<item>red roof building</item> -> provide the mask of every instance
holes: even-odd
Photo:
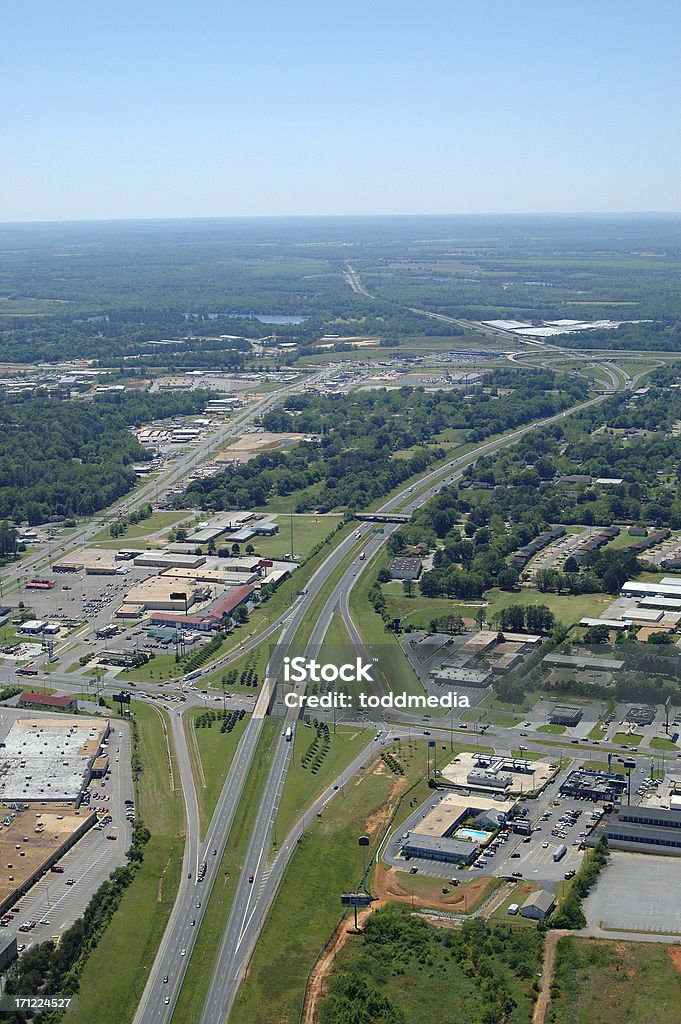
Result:
[[[19,706],[28,708],[67,711],[78,711],[78,704],[75,698],[67,696],[57,696],[38,693],[25,692],[20,695],[18,702]]]

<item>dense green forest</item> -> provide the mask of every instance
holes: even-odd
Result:
[[[54,516],[84,516],[108,506],[132,488],[137,480],[131,464],[151,458],[148,451],[139,444],[129,428],[152,420],[177,415],[195,414],[202,411],[212,393],[205,391],[153,394],[138,390],[98,395],[93,401],[73,401],[37,394],[25,399],[9,399],[0,391],[0,412],[4,427],[0,441],[0,518],[33,524],[44,522]]]
[[[393,904],[370,915],[365,924],[362,935],[348,943],[337,957],[329,993],[321,1004],[320,1024],[439,1024],[463,1020],[470,1024],[530,1024],[537,990],[537,977],[541,964],[543,932],[490,924],[479,918],[465,921],[460,929],[436,928],[407,908]]]
[[[677,217],[517,217],[318,218],[0,226],[0,359],[17,362],[85,357],[110,363],[142,354],[150,367],[239,367],[248,349],[226,338],[220,348],[201,346],[201,339],[233,334],[249,340],[276,333],[280,340],[298,342],[299,352],[285,357],[289,362],[309,353],[323,333],[373,334],[389,345],[420,334],[462,335],[463,326],[424,318],[416,309],[471,320],[506,318],[529,320],[568,318],[649,321],[624,325],[617,330],[560,337],[565,347],[680,350],[681,297],[676,286],[681,265]],[[351,263],[369,294],[354,292],[345,276]],[[304,323],[266,323],[272,317],[305,317]],[[183,342],[175,350],[152,344],[167,339]]]
[[[433,569],[422,576],[419,589],[424,596],[480,597],[491,585],[513,590],[519,573],[508,565],[508,557],[554,524],[612,525],[615,521],[681,529],[681,438],[670,434],[672,425],[681,420],[681,395],[675,390],[651,388],[646,395],[618,395],[596,407],[536,431],[509,447],[482,458],[465,472],[460,483],[444,488],[412,516],[411,522],[391,537],[388,545],[394,553],[424,541],[437,546]],[[585,558],[576,572],[537,574],[539,589],[570,593],[617,592],[623,581],[640,571],[635,553],[626,548],[595,551]],[[563,484],[559,478],[574,475],[592,479],[592,483]],[[641,436],[625,434],[625,430],[638,430],[644,423],[648,431]],[[596,484],[598,478],[621,480],[618,484]]]
[[[315,439],[298,444],[288,453],[274,452],[260,455],[247,464],[192,482],[178,503],[207,509],[262,507],[273,496],[291,496],[296,511],[344,509],[362,509],[445,454],[437,439],[441,432],[454,427],[466,431],[467,440],[477,441],[561,410],[585,395],[583,382],[571,377],[559,392],[557,376],[549,371],[497,370],[486,376],[485,385],[466,391],[428,393],[420,389],[372,390],[340,395],[291,396],[283,405],[266,414],[262,423],[269,431],[309,433]]]

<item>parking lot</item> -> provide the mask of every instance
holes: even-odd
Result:
[[[598,884],[585,901],[584,908],[589,926],[626,931],[640,931],[681,933],[681,901],[678,896],[679,858],[671,856],[657,856],[616,850],[611,852],[609,864],[599,878]]]
[[[562,797],[559,793],[559,785],[566,773],[561,773],[558,779],[547,787],[538,799],[522,802],[513,822],[521,822],[531,829],[530,835],[522,835],[508,828],[502,830],[496,840],[481,852],[469,870],[475,874],[522,878],[534,881],[547,890],[555,892],[557,883],[565,879],[565,874],[579,870],[584,856],[584,841],[596,822],[591,816],[595,805],[589,800]],[[403,824],[398,832],[391,837],[385,849],[384,860],[405,870],[417,869],[419,873],[444,879],[459,870],[456,864],[413,857],[406,861],[401,858],[400,852],[403,839],[437,804],[444,794],[440,792],[420,807]],[[562,846],[566,847],[565,853],[556,861],[553,854]]]
[[[549,789],[559,805],[554,807],[554,800],[546,798],[526,805],[528,813],[525,819],[532,824],[532,832],[528,837],[511,833],[507,842],[500,846],[495,854],[485,859],[484,870],[497,876],[514,876],[535,881],[542,887],[552,892],[556,892],[556,883],[564,879],[566,873],[578,870],[581,865],[584,854],[580,847],[593,822],[589,819],[594,806],[590,802],[557,798],[557,787],[553,786]],[[558,861],[554,860],[554,853],[562,846],[566,846],[566,852]]]

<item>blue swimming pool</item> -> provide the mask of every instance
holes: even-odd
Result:
[[[479,842],[484,842],[489,837],[489,833],[483,830],[478,830],[470,828],[460,828],[456,833],[456,837],[473,840]]]

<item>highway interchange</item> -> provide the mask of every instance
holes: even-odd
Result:
[[[281,664],[308,610],[334,570],[359,549],[355,534],[342,541],[320,566],[289,613],[275,650],[275,662],[268,665],[267,680],[240,743],[208,833],[211,839],[189,856],[189,861],[206,860],[206,875],[202,882],[184,876],[174,913],[135,1016],[135,1024],[157,1024],[170,1020],[180,992],[190,954],[225,847],[273,695],[272,685],[279,675]],[[284,735],[287,725],[294,725],[299,712],[292,708],[284,718],[247,855],[237,885],[201,1018],[202,1024],[220,1024],[226,1020],[284,868],[296,843],[281,844],[273,865],[269,862],[273,825],[292,750]],[[492,440],[424,475],[417,486],[405,488],[377,510],[384,514],[398,508],[407,514],[420,506],[482,455],[519,439],[530,431],[602,401],[605,396],[599,396],[543,421],[515,430],[500,439]],[[336,607],[340,609],[353,640],[362,642],[349,614],[348,596],[357,578],[396,527],[387,523],[383,534],[374,534],[361,527],[363,562],[354,557],[327,600],[310,636],[309,650],[318,651]],[[293,831],[300,835],[305,823],[301,820]],[[365,760],[371,756],[372,742],[364,753]],[[183,777],[192,789],[191,774]]]
[[[283,659],[333,571],[346,566],[313,625],[307,649],[314,652],[321,646],[334,612],[339,611],[358,651],[363,651],[361,637],[349,611],[349,595],[357,579],[397,526],[387,523],[382,534],[373,533],[363,525],[337,545],[313,575],[290,608],[265,630],[219,663],[226,665],[282,628],[260,695],[243,733],[204,840],[200,839],[198,805],[181,714],[169,715],[186,812],[186,838],[182,879],[174,906],[135,1016],[135,1024],[164,1024],[171,1019],[237,810],[249,777],[266,716],[270,713]],[[286,866],[300,836],[314,816],[334,795],[340,783],[372,757],[377,743],[375,737],[334,782],[314,801],[273,855],[273,827],[293,748],[284,735],[287,725],[294,726],[299,712],[291,709],[284,715],[245,861],[236,888],[201,1017],[202,1024],[224,1024]],[[111,522],[130,505],[146,502],[182,481],[203,461],[272,406],[293,392],[307,387],[325,375],[321,373],[267,396],[225,422],[202,450],[188,451],[154,481],[145,483],[110,509],[105,518]],[[377,511],[386,514],[396,510],[408,515],[485,454],[512,443],[533,430],[598,403],[621,386],[631,386],[611,370],[612,389],[569,410],[487,442],[424,475],[417,485],[402,489]],[[1,585],[10,590],[22,576],[46,566],[45,551],[38,551],[4,573]],[[77,528],[61,551],[73,550],[86,544],[103,528],[101,519]],[[401,714],[390,735],[406,735],[407,724],[421,723],[421,717]],[[66,691],[78,683],[64,672],[53,672],[52,681]],[[190,692],[188,705],[202,698]],[[541,734],[529,734],[530,741],[541,741]],[[356,559],[361,550],[366,558]]]

